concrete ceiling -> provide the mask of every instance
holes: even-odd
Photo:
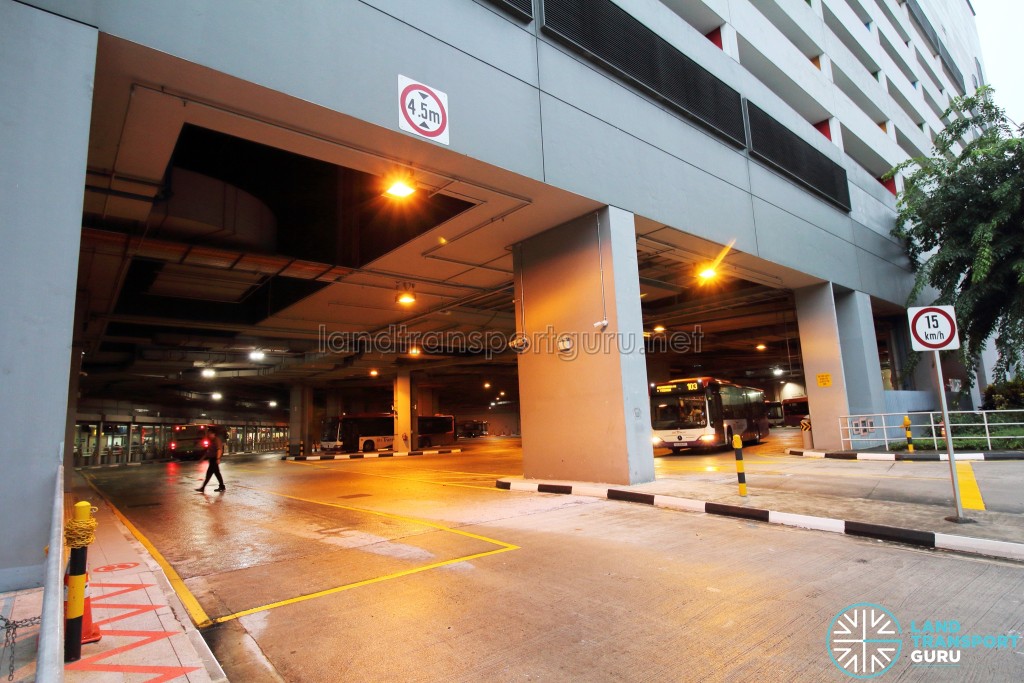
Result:
[[[379,387],[385,392],[399,366],[421,370],[421,383],[438,387],[442,404],[487,400],[477,395],[481,377],[502,377],[509,390],[516,391],[514,355],[505,350],[490,357],[442,343],[432,352],[410,357],[396,329],[449,341],[461,335],[511,335],[514,331],[511,248],[516,242],[600,207],[598,203],[426,143],[106,35],[100,36],[81,248],[76,343],[84,350],[81,398],[172,404],[205,399],[214,387],[199,374],[206,367],[219,371],[217,390],[239,406],[257,408],[272,399],[286,405],[289,385],[302,382],[318,387]],[[693,268],[722,252],[719,246],[638,216],[637,235],[645,323],[683,332],[701,324],[706,342],[700,357],[672,359],[672,372],[709,371],[766,377],[777,364],[799,373],[799,353],[791,290],[812,280],[734,251],[724,257],[715,287],[700,287]],[[414,179],[421,215],[410,220],[382,207],[379,184],[395,173]],[[398,287],[414,288],[418,300],[411,308],[395,303]],[[396,344],[389,350],[367,343],[367,334]],[[758,341],[768,345],[766,352],[751,351]],[[260,361],[248,357],[256,349],[266,354]]]

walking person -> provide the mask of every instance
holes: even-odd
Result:
[[[217,434],[215,430],[211,428],[207,433],[207,438],[208,444],[204,453],[204,459],[208,461],[208,466],[202,486],[195,490],[205,494],[205,486],[209,483],[211,476],[215,475],[218,481],[219,485],[215,491],[222,492],[226,490],[219,466],[223,453],[223,443]]]

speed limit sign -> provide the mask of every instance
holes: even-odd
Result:
[[[912,348],[916,351],[927,351],[950,350],[960,348],[960,343],[954,310],[952,306],[930,306],[924,307],[908,308],[908,315],[910,325]]]

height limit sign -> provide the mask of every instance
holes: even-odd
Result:
[[[448,99],[445,93],[403,76],[398,75],[399,101],[399,123],[400,129],[432,140],[445,145],[449,145],[449,130]]]
[[[923,307],[908,308],[908,315],[910,325],[912,348],[916,351],[928,351],[951,350],[960,348],[960,342],[957,330],[954,308],[950,306],[929,306]]]

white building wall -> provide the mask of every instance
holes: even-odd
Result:
[[[0,551],[0,592],[42,585],[57,466],[61,463],[67,405],[72,324],[75,302],[78,257],[97,34],[94,29],[6,0],[0,3],[0,146],[4,160],[0,167],[0,402],[0,433],[4,434],[4,446],[0,451],[0,509],[5,523]]]

